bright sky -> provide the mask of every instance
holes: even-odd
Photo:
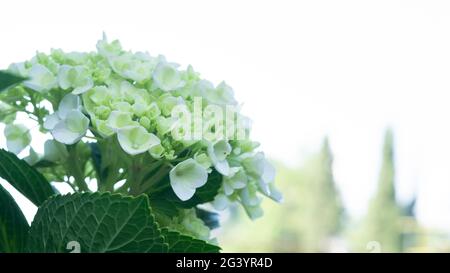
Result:
[[[398,189],[401,200],[406,201],[418,192],[418,217],[425,225],[450,230],[450,106],[450,1],[279,1],[157,1],[52,1],[48,0],[32,1],[4,1],[0,6],[0,68],[6,68],[9,63],[29,59],[37,50],[47,52],[51,47],[79,51],[91,51],[104,30],[110,38],[120,38],[124,48],[143,51],[148,50],[152,55],[163,54],[170,60],[185,65],[190,64],[206,78],[218,83],[223,79],[233,87],[240,102],[244,102],[244,110],[254,121],[254,138],[260,140],[267,155],[293,165],[315,150],[325,134],[329,135],[335,155],[335,174],[348,208],[355,217],[363,214],[376,183],[384,128],[389,125],[393,126],[396,136]],[[32,217],[33,209],[26,205],[28,218]]]

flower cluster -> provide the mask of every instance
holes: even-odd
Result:
[[[262,215],[260,205],[263,195],[280,202],[281,195],[274,186],[275,171],[258,148],[259,144],[245,137],[236,138],[236,130],[241,129],[247,137],[251,128],[228,125],[226,121],[227,114],[218,115],[216,111],[208,111],[208,107],[213,106],[220,110],[232,105],[237,110],[231,120],[246,119],[240,112],[232,88],[223,82],[216,86],[200,77],[190,66],[182,70],[177,64],[169,62],[162,56],[152,56],[145,52],[124,51],[118,41],[109,42],[104,38],[97,43],[97,51],[88,53],[71,52],[67,53],[60,50],[52,50],[50,54],[39,53],[29,61],[11,64],[8,71],[27,78],[24,83],[8,90],[5,96],[0,97],[3,107],[10,107],[11,113],[21,110],[37,120],[42,131],[50,133],[54,139],[46,143],[44,158],[50,161],[57,161],[68,154],[67,150],[81,142],[99,142],[110,139],[116,140],[120,149],[110,154],[114,157],[123,158],[118,154],[123,154],[127,157],[145,159],[138,162],[143,166],[132,170],[140,170],[156,162],[169,167],[165,176],[169,178],[167,184],[181,201],[188,201],[194,196],[198,188],[205,186],[212,172],[218,172],[222,178],[222,184],[212,203],[216,209],[223,210],[233,203],[240,203],[252,219]],[[30,144],[31,137],[27,129],[12,118],[2,118],[7,124],[5,131],[8,149],[18,154]],[[198,127],[193,121],[199,121],[201,138],[194,138],[190,132]],[[132,182],[125,184],[127,193],[143,193],[143,186],[132,192]],[[131,171],[126,179],[144,179]],[[31,148],[32,162],[38,162],[38,157]],[[122,177],[118,175],[113,182],[117,183]],[[193,114],[188,118],[179,112]]]

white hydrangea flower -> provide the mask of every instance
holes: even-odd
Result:
[[[110,43],[108,43],[107,38],[105,33],[103,33],[103,39],[98,41],[96,47],[100,55],[104,57],[108,57],[118,55],[122,52],[122,48],[120,42],[117,40],[115,40]]]
[[[177,164],[170,172],[170,183],[173,190],[178,197],[183,201],[189,200],[195,193],[196,189],[204,185],[207,181],[208,174],[205,168],[198,163],[194,159],[190,158],[186,160]]]
[[[81,111],[81,102],[79,97],[72,94],[67,94],[61,101],[58,108],[58,111],[46,117],[43,127],[50,131],[54,138],[60,142],[69,145],[76,143],[85,135],[89,126],[89,120]]]
[[[228,162],[226,158],[231,153],[232,149],[231,145],[225,140],[222,140],[218,141],[214,144],[209,144],[207,149],[208,155],[210,158],[216,170],[223,175],[228,176],[230,171],[229,163]]]
[[[177,69],[177,65],[163,62],[157,65],[153,73],[153,78],[154,82],[158,88],[164,91],[171,91],[176,90],[186,85],[182,78],[181,73]]]
[[[159,144],[152,146],[149,150],[149,152],[152,157],[156,159],[160,159],[165,151],[164,147],[160,144]]]
[[[124,78],[133,80],[137,82],[141,82],[147,79],[149,79],[152,71],[152,67],[151,63],[135,58],[131,53],[127,53],[117,56],[109,56],[108,59],[111,66],[114,71],[115,72]]]
[[[99,134],[103,137],[107,137],[111,136],[115,133],[107,123],[107,121],[95,118],[92,118],[92,122],[96,129]]]
[[[194,155],[194,159],[206,169],[208,170],[212,167],[212,163],[211,159],[206,155],[208,154],[202,153],[198,153]]]
[[[158,105],[163,115],[168,116],[172,114],[172,111],[176,105],[183,105],[185,104],[183,98],[173,96],[168,93],[161,95],[158,100]]]
[[[257,153],[253,155],[246,155],[246,156],[242,161],[242,163],[247,173],[254,176],[259,177],[263,174],[264,168],[266,163],[264,155],[264,153],[260,152]]]
[[[172,131],[175,127],[177,123],[178,119],[173,117],[166,118],[162,116],[160,116],[156,118],[156,125],[157,129],[160,134],[165,134]]]
[[[55,126],[51,131],[52,134],[55,139],[60,142],[69,145],[73,144],[79,141],[86,133],[89,126],[89,119],[80,111],[76,110],[72,110],[66,115],[65,119],[58,122]]]
[[[147,132],[145,128],[141,126],[128,126],[118,130],[118,140],[120,145],[125,152],[131,155],[141,154],[147,151],[156,145],[160,144],[160,139],[156,135]]]
[[[59,67],[58,78],[58,82],[60,87],[64,90],[71,88],[73,88],[72,93],[76,95],[81,94],[86,92],[93,87],[93,81],[91,76],[87,69],[81,66],[77,66],[73,67],[68,65],[63,65]]]
[[[10,124],[6,125],[4,130],[4,134],[6,138],[6,143],[8,150],[16,154],[18,154],[30,144],[31,140],[31,135],[28,128],[20,124]]]
[[[113,131],[117,131],[120,129],[132,126],[133,127],[137,126],[140,124],[137,122],[132,120],[132,114],[128,112],[120,111],[112,111],[109,116],[106,123]]]
[[[221,82],[215,89],[209,90],[204,94],[209,102],[213,104],[222,105],[226,106],[227,105],[235,105],[238,103],[237,102],[234,98],[234,92],[231,87],[226,84],[225,82]]]
[[[245,188],[248,180],[247,176],[245,172],[242,167],[231,167],[230,170],[230,174],[228,177],[224,176],[223,181],[223,188],[225,195],[229,195],[233,194],[235,190]]]
[[[24,85],[29,88],[42,93],[49,91],[57,86],[57,80],[55,76],[48,68],[43,65],[36,63],[31,68],[27,76],[31,79],[24,82]]]
[[[258,152],[252,156],[247,157],[241,161],[247,173],[254,179],[258,182],[259,189],[266,195],[276,201],[281,203],[282,197],[280,192],[276,189],[274,184],[275,176],[276,172],[274,167],[269,163],[262,152]]]

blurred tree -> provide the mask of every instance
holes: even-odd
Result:
[[[356,242],[355,250],[360,251],[367,251],[366,247],[370,242],[374,241],[378,243],[382,252],[402,252],[402,246],[401,214],[402,208],[397,204],[395,190],[395,178],[393,133],[391,129],[388,129],[385,134],[382,163],[379,178],[377,191],[373,199],[371,200],[367,214]]]
[[[250,252],[260,251],[273,252],[325,252],[331,250],[331,239],[340,231],[343,215],[343,210],[338,192],[334,181],[332,169],[332,155],[328,140],[325,139],[319,152],[308,158],[302,167],[291,169],[281,164],[276,164],[277,173],[276,182],[283,194],[284,200],[282,205],[269,202],[263,204],[265,214],[262,218],[252,222],[243,217],[231,219],[230,226],[226,227],[227,232],[221,235],[220,239],[225,251]]]
[[[305,187],[301,197],[305,199],[304,210],[304,217],[301,219],[304,223],[302,242],[301,242],[303,250],[310,252],[321,252],[328,251],[330,247],[331,238],[337,234],[341,227],[343,215],[343,208],[339,194],[334,180],[332,166],[333,162],[333,158],[329,143],[328,138],[324,139],[320,152],[316,156],[312,157],[310,161],[305,164]]]

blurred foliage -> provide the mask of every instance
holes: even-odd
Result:
[[[332,156],[328,141],[325,138],[320,152],[310,157],[301,168],[291,169],[284,167],[280,164],[276,164],[277,170],[277,183],[284,195],[284,201],[282,205],[267,203],[263,204],[265,216],[253,222],[245,221],[243,217],[239,217],[240,211],[233,210],[229,226],[224,228],[228,231],[219,238],[225,251],[245,251],[292,252],[324,252],[329,250],[329,244],[342,227],[344,213],[339,195],[336,188],[332,172]],[[240,240],[235,240],[236,236]]]
[[[402,207],[396,202],[395,185],[395,175],[393,137],[392,131],[388,129],[385,135],[383,150],[382,163],[379,178],[377,191],[374,197],[370,202],[368,212],[361,226],[361,230],[356,235],[353,247],[356,252],[365,251],[368,243],[373,241],[379,243],[380,251],[385,252],[398,252],[402,251]]]
[[[344,212],[339,192],[334,181],[332,169],[333,157],[328,140],[325,139],[320,150],[307,158],[301,166],[290,168],[280,163],[276,163],[277,175],[276,182],[284,196],[284,201],[281,205],[273,202],[263,202],[265,216],[255,221],[249,220],[239,208],[232,209],[230,213],[222,216],[227,219],[218,237],[225,252],[414,252],[450,252],[450,237],[448,233],[424,228],[416,220],[414,211],[416,199],[405,205],[400,204],[396,198],[395,187],[395,164],[393,132],[387,129],[382,150],[382,159],[377,188],[373,197],[369,202],[367,212],[362,219],[351,219]]]

